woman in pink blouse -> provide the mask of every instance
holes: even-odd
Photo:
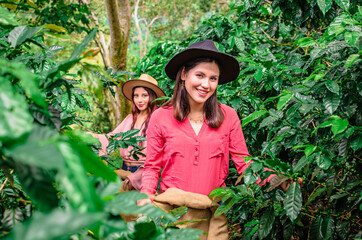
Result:
[[[157,105],[154,100],[165,95],[164,91],[159,87],[157,81],[147,74],[143,74],[137,79],[132,79],[126,82],[122,86],[122,91],[125,97],[131,101],[132,101],[132,114],[129,114],[116,129],[106,135],[110,136],[121,132],[125,132],[132,129],[140,129],[140,131],[137,135],[146,137],[146,132],[148,127],[151,114],[157,109]],[[120,148],[120,156],[122,157],[123,163],[122,168],[116,171],[119,176],[124,180],[127,179],[135,189],[139,190],[140,180],[141,175],[133,174],[139,167],[143,165],[146,157],[140,156],[139,160],[134,160],[130,154],[132,147],[127,148],[129,149],[124,149]],[[107,154],[107,147],[109,142],[105,134],[101,134],[92,134],[99,139],[102,145],[98,156],[102,156]],[[143,147],[147,147],[147,142],[141,142]],[[141,152],[146,154],[146,148]]]
[[[161,170],[163,168],[159,192],[163,192],[170,188],[176,188],[184,191],[206,195],[218,187],[223,187],[229,171],[229,153],[239,173],[242,174],[248,166],[243,159],[249,155],[238,116],[235,110],[217,101],[217,86],[234,80],[238,77],[240,69],[238,62],[234,57],[218,51],[212,40],[205,40],[191,45],[185,50],[175,55],[168,63],[165,68],[167,76],[176,81],[172,99],[162,107],[156,110],[151,117],[147,133],[148,143],[147,156],[142,178],[141,192],[148,193],[149,199],[139,201],[139,206],[152,201],[155,195]]]

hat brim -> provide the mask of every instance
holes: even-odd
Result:
[[[177,54],[169,61],[165,67],[165,71],[167,76],[172,79],[175,80],[178,72],[181,67],[188,62],[194,59],[199,58],[209,57],[215,59],[221,66],[219,80],[219,84],[224,84],[234,80],[237,78],[240,72],[240,67],[238,62],[233,56],[220,52],[213,51],[209,50],[194,48],[190,48],[192,49],[187,49]]]
[[[156,95],[157,99],[166,95],[164,91],[159,87],[156,85],[146,81],[138,79],[132,79],[130,80],[129,80],[122,85],[122,92],[125,97],[131,101],[132,101],[132,94],[133,88],[138,87],[146,87],[154,91]]]

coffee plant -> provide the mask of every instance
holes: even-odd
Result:
[[[49,32],[58,31],[60,28],[53,25],[33,26],[19,24],[14,13],[0,6],[0,161],[1,168],[0,175],[0,237],[22,240],[29,239],[44,240],[57,239],[198,239],[201,231],[193,229],[177,229],[174,224],[180,216],[179,212],[169,214],[149,204],[141,207],[137,206],[137,200],[148,197],[138,192],[118,193],[121,181],[113,170],[102,161],[92,150],[91,146],[100,143],[90,135],[72,129],[72,125],[77,124],[82,125],[82,119],[78,116],[77,109],[92,110],[85,96],[92,94],[101,99],[103,89],[119,82],[110,77],[111,70],[107,72],[91,61],[96,52],[91,50],[87,51],[87,47],[97,33],[96,29],[92,30],[75,49],[69,58],[61,62],[57,60],[65,46],[46,46],[44,40]],[[114,141],[113,148],[135,144],[142,139],[132,137],[136,133],[131,131],[123,134],[121,140]],[[142,216],[136,221],[126,222],[123,217],[129,215]]]
[[[235,169],[231,166],[228,187],[216,189],[210,196],[223,202],[216,214],[226,213],[229,220],[232,239],[358,239],[362,237],[361,224],[362,195],[361,188],[361,150],[362,144],[361,119],[362,21],[362,7],[357,5],[358,1],[340,0],[306,0],[250,1],[232,2],[228,15],[214,15],[195,31],[193,35],[182,42],[167,42],[158,44],[138,65],[136,70],[139,74],[145,72],[158,77],[161,86],[170,97],[174,83],[167,78],[163,70],[164,66],[173,55],[194,42],[205,39],[213,39],[219,49],[236,57],[241,65],[241,73],[236,81],[218,87],[218,101],[233,107],[242,119],[242,127],[251,157],[245,160],[253,162],[239,179]],[[264,179],[272,173],[276,174],[272,181],[263,187],[253,183],[260,177]],[[288,182],[290,186],[286,192],[279,186]],[[264,171],[265,166],[274,172]]]

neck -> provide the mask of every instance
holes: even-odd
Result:
[[[147,117],[148,115],[148,110],[143,110],[145,111],[141,111],[138,115],[138,117]]]
[[[192,102],[189,101],[190,105],[190,113],[188,114],[194,114],[203,113],[204,111],[204,102],[203,104],[199,104]]]

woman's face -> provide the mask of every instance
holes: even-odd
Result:
[[[142,87],[136,87],[138,88],[134,88],[134,95],[133,99],[134,103],[137,108],[141,113],[147,111],[148,111],[149,95],[147,91]]]
[[[185,87],[188,94],[188,98],[190,105],[199,104],[203,105],[206,101],[209,98],[213,95],[217,87],[219,78],[220,72],[218,65],[214,62],[201,62],[193,68],[186,73],[184,69],[181,74],[181,80],[185,81]]]

